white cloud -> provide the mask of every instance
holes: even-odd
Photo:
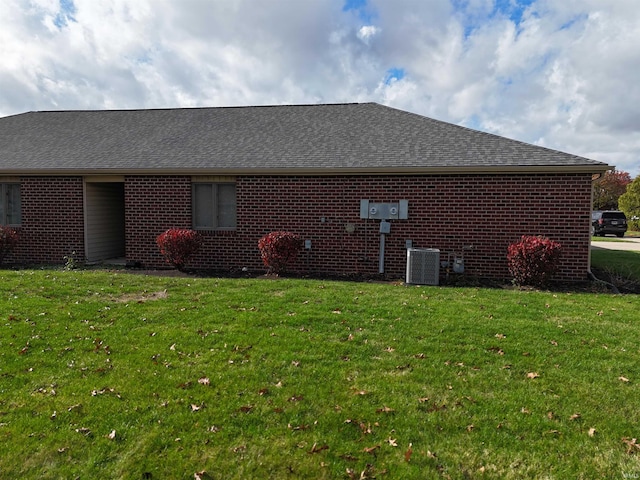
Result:
[[[517,25],[508,10],[497,11],[494,0],[367,0],[366,9],[343,11],[344,0],[269,1],[233,0],[222,2],[199,0],[66,0],[62,9],[60,0],[3,0],[0,4],[0,116],[31,110],[125,108],[373,101],[611,163],[635,175],[640,174],[640,87],[636,79],[640,66],[640,11],[635,0],[536,0],[518,13]],[[403,70],[401,78],[389,79],[387,71]]]
[[[372,25],[365,25],[360,28],[357,35],[362,41],[368,44],[371,38],[375,36],[379,33],[380,29]]]

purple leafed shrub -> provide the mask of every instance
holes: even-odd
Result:
[[[2,264],[6,256],[17,246],[19,238],[18,232],[14,229],[10,227],[0,225],[0,264]]]
[[[557,270],[561,249],[561,244],[542,236],[522,236],[520,241],[509,245],[507,253],[508,268],[515,284],[522,286],[526,285],[539,287],[546,285]]]
[[[259,240],[258,245],[263,263],[268,268],[268,273],[279,274],[285,272],[295,260],[302,247],[302,241],[300,237],[294,233],[283,231],[275,231],[266,235]]]
[[[157,237],[156,241],[161,253],[167,262],[180,270],[184,268],[189,258],[197,252],[201,246],[202,242],[202,238],[200,234],[194,230],[173,228],[164,232]]]

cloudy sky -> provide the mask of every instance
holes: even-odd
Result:
[[[604,161],[635,176],[640,174],[640,11],[638,0],[0,0],[0,117],[34,110],[147,108],[360,102],[377,102],[430,117]]]

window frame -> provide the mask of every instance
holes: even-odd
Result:
[[[20,182],[16,181],[6,181],[0,180],[0,225],[3,225],[13,227],[20,227],[22,223],[22,213],[21,209],[22,203],[22,191]],[[9,197],[10,191],[9,187],[17,187],[18,192],[17,197],[17,208],[14,204],[12,215],[9,214],[10,208],[10,201]],[[17,217],[18,222],[9,222],[7,221],[10,216]]]
[[[237,228],[237,192],[235,179],[225,178],[216,178],[212,179],[205,177],[203,178],[196,178],[192,179],[191,190],[192,219],[191,223],[194,230],[201,231],[235,231]],[[233,225],[220,226],[220,186],[230,186],[234,187],[233,194],[234,194],[233,215]],[[197,224],[197,216],[198,211],[196,190],[200,186],[211,186],[211,194],[210,202],[211,213],[210,224],[202,225]]]

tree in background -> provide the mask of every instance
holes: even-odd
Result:
[[[593,210],[618,210],[618,200],[621,195],[625,193],[627,185],[631,183],[631,178],[629,172],[613,170],[614,171],[606,171],[602,177],[594,182]]]
[[[640,230],[640,176],[638,176],[627,186],[625,194],[620,196],[618,203],[620,208],[626,215],[631,228],[634,230]]]

